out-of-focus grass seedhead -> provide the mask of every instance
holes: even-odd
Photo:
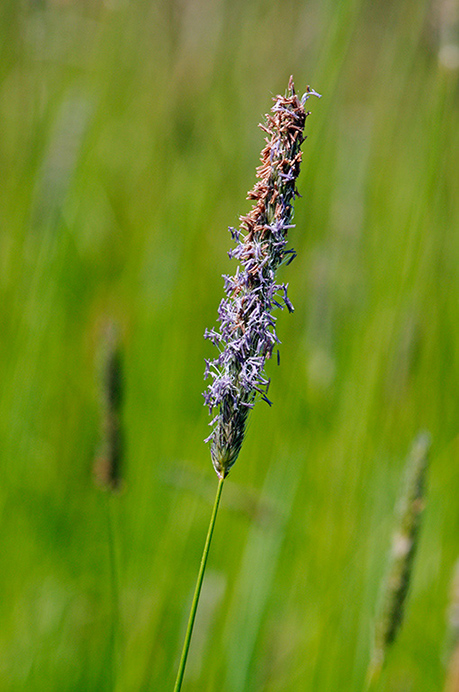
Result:
[[[102,332],[101,344],[99,356],[99,381],[101,416],[101,439],[100,448],[94,464],[94,477],[98,485],[112,491],[120,488],[122,477],[122,463],[124,447],[121,413],[123,398],[123,380],[122,353],[120,329],[117,323],[109,320],[105,325]]]
[[[412,576],[413,563],[418,543],[421,516],[425,502],[425,482],[431,442],[429,433],[423,432],[414,441],[407,463],[405,487],[400,499],[398,510],[398,524],[393,536],[388,571],[383,587],[383,594],[381,611],[376,624],[374,650],[368,673],[368,681],[370,685],[378,678],[384,663],[388,649],[394,643],[403,620],[406,600]]]

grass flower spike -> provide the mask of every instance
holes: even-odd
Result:
[[[287,296],[287,284],[276,284],[275,273],[281,262],[289,263],[294,257],[294,251],[286,249],[288,230],[292,227],[293,201],[297,195],[296,182],[300,169],[304,128],[307,114],[303,106],[311,95],[320,96],[309,87],[301,100],[295,93],[293,81],[291,76],[286,96],[274,98],[275,103],[262,128],[267,133],[266,144],[261,155],[261,165],[257,170],[258,181],[247,197],[255,202],[250,212],[241,218],[241,230],[229,229],[237,247],[228,254],[239,261],[235,276],[224,276],[226,297],[220,302],[219,313],[220,330],[206,330],[205,336],[219,348],[218,358],[207,362],[205,377],[212,376],[213,380],[204,394],[209,410],[218,412],[211,423],[213,430],[207,441],[211,441],[211,456],[219,481],[192,602],[174,692],[180,692],[184,673],[201,589],[224,481],[239,454],[243,441],[248,414],[258,396],[270,403],[267,397],[269,382],[264,373],[265,360],[272,355],[274,346],[278,342],[272,308],[286,306],[289,311],[294,310]]]
[[[255,200],[251,212],[241,218],[241,230],[229,228],[237,247],[229,252],[229,257],[238,260],[239,265],[234,276],[224,276],[226,297],[221,301],[218,312],[219,330],[206,330],[205,337],[218,347],[220,352],[216,359],[207,362],[205,376],[214,378],[204,394],[209,410],[218,412],[211,423],[213,429],[210,436],[212,461],[219,478],[225,478],[238,457],[243,441],[248,414],[258,396],[271,404],[267,396],[269,381],[264,373],[265,362],[272,354],[275,344],[279,342],[276,332],[276,321],[270,312],[277,307],[294,311],[287,294],[288,284],[276,284],[276,269],[283,263],[290,263],[295,256],[294,250],[287,249],[288,231],[292,228],[293,202],[298,193],[296,187],[302,155],[301,149],[306,118],[309,114],[304,107],[310,95],[321,96],[309,87],[301,99],[296,95],[291,77],[286,96],[278,96],[265,125],[260,125],[267,135],[255,186],[248,194],[248,199]]]

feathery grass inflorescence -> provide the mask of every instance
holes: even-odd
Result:
[[[106,489],[113,491],[119,489],[122,477],[123,435],[121,417],[121,409],[123,401],[123,387],[122,352],[119,326],[113,321],[109,321],[104,327],[101,342],[99,372],[99,382],[101,409],[101,436],[100,448],[94,463],[94,477],[97,484]]]
[[[271,357],[274,346],[279,342],[276,332],[276,320],[271,314],[273,308],[285,306],[292,313],[293,307],[287,295],[288,284],[278,284],[275,277],[276,271],[282,263],[290,263],[295,256],[294,250],[286,248],[288,232],[292,226],[293,202],[298,193],[296,187],[302,155],[300,147],[304,140],[304,126],[308,113],[303,106],[311,95],[320,96],[309,87],[301,99],[296,95],[291,77],[286,96],[277,96],[271,115],[266,115],[266,125],[259,125],[267,134],[257,173],[258,180],[247,197],[255,202],[250,212],[241,218],[241,230],[229,228],[237,247],[228,254],[240,263],[234,276],[224,276],[226,297],[221,301],[218,312],[219,330],[206,330],[205,337],[221,350],[217,358],[207,362],[205,377],[211,376],[213,380],[204,393],[205,402],[211,412],[217,409],[217,414],[211,422],[213,429],[210,437],[212,462],[219,477],[225,478],[238,456],[243,442],[248,414],[258,396],[270,404],[268,397],[269,380],[264,373],[265,361]]]
[[[398,511],[398,524],[393,536],[387,576],[383,586],[383,596],[381,612],[376,624],[374,648],[368,675],[368,684],[376,681],[382,669],[389,647],[394,643],[403,620],[405,603],[411,580],[413,563],[418,543],[421,516],[425,502],[425,482],[431,442],[429,433],[423,432],[418,435],[413,444],[407,463],[405,487],[400,499]]]
[[[221,302],[219,308],[220,330],[206,330],[205,336],[219,348],[220,354],[214,361],[206,361],[205,379],[211,374],[213,381],[204,394],[206,404],[210,411],[217,408],[217,414],[211,423],[213,429],[210,437],[212,462],[219,478],[218,486],[193,598],[174,691],[178,692],[181,688],[201,589],[224,481],[237,458],[243,442],[248,413],[258,395],[270,404],[267,395],[269,382],[264,373],[265,360],[272,355],[273,347],[278,342],[272,308],[285,306],[292,312],[293,307],[287,296],[287,284],[276,284],[275,273],[280,264],[290,262],[295,255],[294,250],[286,250],[288,229],[292,228],[293,200],[297,196],[296,181],[299,174],[305,122],[309,113],[303,108],[310,95],[320,96],[309,87],[301,99],[296,95],[292,77],[290,77],[286,96],[276,96],[271,115],[266,115],[266,124],[260,127],[267,133],[266,144],[261,155],[262,164],[257,170],[258,181],[247,197],[255,201],[251,211],[241,218],[241,230],[229,229],[237,247],[229,253],[230,258],[236,258],[240,264],[234,277],[224,276],[226,297]]]

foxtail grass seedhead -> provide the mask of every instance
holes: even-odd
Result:
[[[119,328],[117,324],[111,321],[105,325],[101,340],[99,383],[101,407],[101,439],[100,450],[95,460],[94,467],[94,476],[97,483],[101,486],[111,490],[117,490],[121,483],[121,469],[123,453],[123,441],[121,417],[121,410],[123,399],[122,351]]]
[[[270,312],[276,307],[286,307],[292,313],[293,307],[287,295],[288,284],[276,284],[275,273],[281,263],[290,263],[295,256],[294,250],[286,249],[288,230],[292,228],[293,202],[297,194],[296,181],[300,171],[305,122],[309,113],[305,111],[304,105],[311,95],[320,96],[309,87],[301,99],[296,95],[292,78],[290,78],[286,96],[277,96],[271,114],[266,116],[266,124],[260,126],[267,136],[257,173],[258,180],[247,198],[255,201],[250,212],[241,218],[240,230],[229,228],[237,247],[229,252],[229,256],[238,260],[239,265],[234,276],[224,276],[226,297],[221,301],[218,312],[219,330],[206,330],[205,336],[220,350],[218,358],[206,362],[205,378],[211,376],[213,380],[203,395],[210,412],[218,410],[210,425],[214,428],[210,436],[212,462],[219,477],[225,478],[238,456],[243,442],[248,414],[258,396],[271,404],[267,396],[269,381],[264,373],[265,361],[271,357],[274,346],[279,342],[276,332],[276,321]]]
[[[430,435],[426,433],[420,433],[414,442],[407,463],[407,471],[405,489],[400,499],[398,525],[393,537],[392,548],[390,556],[388,573],[384,585],[382,608],[376,627],[372,669],[373,673],[380,670],[383,664],[387,650],[395,640],[403,620],[405,603],[411,580],[413,564],[418,542],[421,514],[424,508],[425,500],[425,482],[429,456],[430,444]]]

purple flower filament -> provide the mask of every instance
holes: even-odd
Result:
[[[271,404],[267,396],[269,382],[264,371],[266,359],[270,358],[274,347],[279,341],[276,331],[276,321],[270,312],[277,307],[293,311],[293,306],[287,295],[288,284],[276,284],[276,271],[281,263],[289,264],[295,256],[294,250],[286,250],[288,231],[292,226],[294,197],[298,196],[296,181],[300,171],[304,126],[308,114],[303,105],[311,95],[320,96],[309,87],[301,100],[295,93],[293,82],[290,78],[286,97],[277,96],[271,114],[266,116],[266,125],[260,125],[267,135],[261,157],[261,165],[257,169],[257,182],[247,197],[255,202],[250,212],[241,218],[241,230],[229,228],[236,247],[228,255],[239,261],[235,276],[224,276],[226,297],[221,301],[218,312],[219,330],[206,330],[205,337],[220,349],[218,357],[206,363],[205,378],[211,377],[212,381],[204,393],[205,403],[211,412],[217,409],[217,413],[211,422],[212,432],[206,441],[210,441],[212,462],[219,477],[224,479],[235,462],[242,446],[248,414],[258,397]]]

